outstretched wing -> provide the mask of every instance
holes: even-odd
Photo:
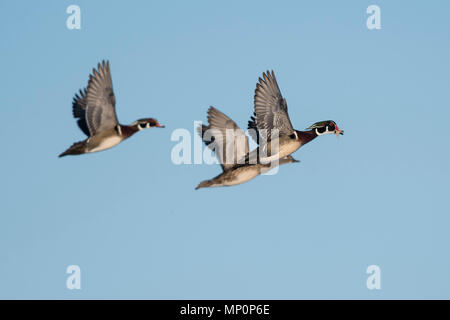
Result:
[[[259,82],[256,86],[254,98],[254,110],[256,117],[256,123],[259,133],[263,141],[270,141],[272,129],[278,129],[279,136],[285,135],[288,136],[294,132],[291,122],[289,118],[286,100],[282,96],[273,71],[271,73],[268,71],[263,74],[263,79],[259,77]]]
[[[95,135],[97,132],[113,128],[118,125],[118,122],[115,109],[115,99],[112,84],[109,61],[98,64],[98,70],[94,69],[89,79],[86,98],[87,98],[86,119],[91,136]]]
[[[77,123],[80,129],[88,136],[90,136],[90,134],[88,126],[86,120],[86,92],[87,92],[86,88],[79,90],[79,93],[76,93],[73,99],[72,105],[72,109],[74,118],[78,119]]]
[[[232,167],[247,155],[249,150],[248,139],[244,132],[234,121],[214,107],[210,107],[208,111],[208,126],[203,125],[198,128],[198,133],[207,146],[211,149],[215,151],[223,170],[225,171]]]

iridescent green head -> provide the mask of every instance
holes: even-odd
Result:
[[[335,122],[331,120],[326,120],[328,121],[322,121],[315,123],[308,128],[306,129],[309,130],[313,130],[315,131],[317,135],[330,134],[343,135],[344,131],[340,129],[339,128]]]

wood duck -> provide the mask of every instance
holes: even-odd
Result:
[[[275,158],[282,159],[299,149],[302,146],[311,141],[320,135],[329,134],[343,135],[344,131],[340,129],[335,122],[331,120],[316,122],[304,131],[295,130],[292,125],[289,116],[286,100],[282,97],[274,72],[267,71],[259,81],[256,86],[254,98],[254,115],[248,123],[249,132],[254,139],[260,146],[247,156],[247,159],[258,158],[261,163],[273,161]],[[277,150],[271,150],[272,145],[277,146]]]
[[[209,180],[202,181],[196,188],[197,189],[208,187],[232,186],[244,183],[273,168],[270,163],[264,164],[259,163],[251,164],[242,161],[248,154],[249,150],[248,139],[242,129],[230,118],[215,108],[211,106],[208,111],[208,126],[204,125],[198,128],[198,133],[207,146],[214,151],[221,165],[223,172],[217,176]],[[279,160],[279,165],[296,162],[299,162],[289,155]]]
[[[156,119],[150,118],[139,119],[130,125],[122,125],[118,122],[115,109],[116,102],[113,89],[109,61],[104,61],[98,64],[98,70],[94,69],[89,78],[88,86],[74,96],[72,105],[74,118],[78,119],[77,123],[82,132],[89,137],[85,140],[75,143],[58,157],[62,157],[68,155],[76,155],[101,151],[105,150],[117,145],[137,132],[148,128],[155,127],[163,128]]]

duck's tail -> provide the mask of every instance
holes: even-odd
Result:
[[[77,155],[85,153],[86,149],[86,146],[85,141],[82,141],[74,143],[70,148],[69,148],[64,152],[59,155],[59,157],[62,157],[68,155]]]
[[[195,189],[196,190],[201,189],[199,188],[204,188],[211,187],[213,185],[213,181],[211,180],[205,180],[201,182]]]
[[[279,160],[279,165],[281,165],[291,163],[296,163],[301,161],[297,160],[290,155],[287,156]]]

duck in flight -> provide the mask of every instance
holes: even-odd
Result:
[[[210,107],[208,111],[208,125],[203,125],[198,127],[198,133],[207,146],[214,151],[221,165],[223,172],[217,176],[209,180],[202,181],[196,188],[197,189],[208,187],[232,186],[244,183],[273,168],[273,164],[269,163],[264,164],[244,162],[245,156],[248,155],[249,149],[248,139],[243,130],[229,117],[214,107]],[[299,162],[289,155],[279,160],[278,165]]]
[[[82,132],[86,134],[88,138],[82,141],[74,143],[69,149],[59,155],[61,157],[68,155],[77,155],[87,153],[91,153],[105,150],[117,145],[137,132],[152,127],[165,127],[153,118],[148,118],[140,119],[129,125],[125,125],[119,124],[116,113],[115,108],[116,101],[113,89],[109,61],[102,61],[92,73],[89,78],[88,86],[75,95],[72,106],[74,119],[78,119],[77,123]]]
[[[267,71],[260,77],[256,86],[254,98],[254,114],[248,123],[249,132],[260,146],[247,156],[246,159],[258,158],[258,161],[263,163],[273,161],[277,159],[282,159],[291,154],[307,143],[319,136],[326,134],[344,135],[344,131],[340,129],[334,121],[330,120],[316,122],[304,131],[299,131],[294,129],[290,120],[286,101],[281,94],[274,72]]]
[[[254,95],[254,114],[248,123],[249,134],[259,146],[249,153],[248,139],[244,132],[227,116],[218,110],[212,107],[208,110],[208,126],[203,125],[198,128],[198,132],[207,146],[214,150],[222,167],[223,172],[215,178],[201,182],[196,189],[207,187],[232,186],[246,182],[278,165],[299,162],[290,155],[302,146],[321,135],[330,134],[343,135],[344,131],[340,129],[334,121],[330,120],[316,122],[304,131],[294,130],[289,117],[286,100],[282,96],[274,72],[263,72],[263,78],[259,78]],[[227,130],[231,130],[235,134],[228,135]]]

